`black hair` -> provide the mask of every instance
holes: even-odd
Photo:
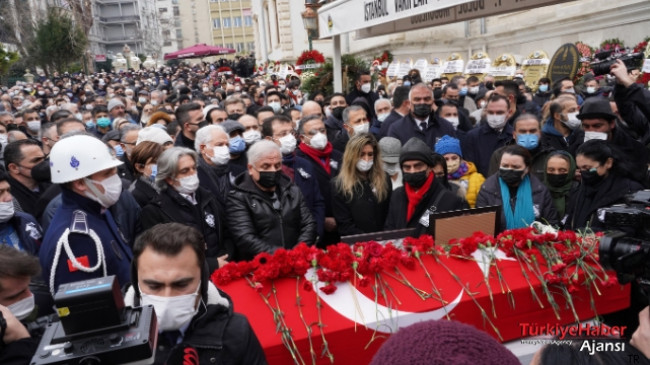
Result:
[[[445,158],[440,154],[436,153],[432,153],[432,161],[433,163],[431,167],[434,167],[440,165],[444,168],[443,169],[444,175],[441,182],[444,187],[449,190],[452,190],[451,184],[449,183],[448,178],[448,171]]]
[[[5,146],[4,153],[4,157],[5,167],[8,172],[10,163],[19,164],[24,158],[22,151],[22,146],[35,146],[40,147],[37,141],[32,139],[24,139],[22,140],[17,140],[9,143]]]
[[[405,86],[399,86],[394,89],[393,94],[393,104],[395,109],[402,107],[403,103],[408,100],[409,92],[410,88]]]
[[[262,112],[274,112],[273,108],[267,105],[266,105],[259,108],[255,111],[255,115],[256,117]]]
[[[97,105],[92,109],[92,113],[93,119],[99,113],[108,113],[108,109],[107,106],[103,105]],[[51,120],[54,122],[55,122],[55,120]],[[55,119],[54,118],[50,118],[53,119]],[[54,117],[54,115],[52,116]]]
[[[56,123],[58,120],[70,117],[72,114],[70,111],[66,110],[59,110],[55,112],[50,116],[50,122]],[[94,118],[94,113],[93,116]]]
[[[515,96],[515,100],[518,98],[520,93],[519,86],[516,81],[510,80],[499,80],[494,83],[495,88],[500,86],[503,87],[503,88],[505,92],[508,96],[513,95]]]
[[[190,121],[190,117],[189,112],[197,110],[200,111],[202,109],[200,105],[196,103],[186,103],[188,104],[183,104],[179,106],[175,112],[176,120],[178,121],[179,125],[183,126]]]
[[[532,164],[532,157],[529,151],[525,148],[519,145],[514,144],[516,145],[510,145],[504,148],[502,155],[509,154],[515,156],[521,156],[523,159],[526,166],[526,167],[530,167]]]
[[[273,122],[286,123],[292,123],[291,119],[284,115],[275,115],[265,119],[262,124],[262,128],[261,131],[262,137],[271,137],[273,136],[273,132],[272,125],[273,127]]]

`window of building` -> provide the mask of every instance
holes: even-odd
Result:
[[[179,4],[179,0],[172,0],[172,4],[176,5]]]
[[[254,51],[255,49],[255,43],[253,42],[249,42],[248,44],[247,42],[247,47],[248,51]]]
[[[181,39],[183,38],[182,31],[181,29],[176,29],[176,37],[177,39]]]
[[[226,43],[225,47],[228,48],[232,48],[230,49],[234,48],[233,45],[233,43]]]
[[[236,48],[237,52],[243,52],[244,50],[244,43],[242,42],[240,42],[236,44]]]
[[[252,20],[252,16],[248,15],[246,16],[244,16],[244,25],[247,27],[251,27],[253,24]]]
[[[237,17],[233,17],[234,23],[234,27],[236,27],[238,28],[242,26],[242,18],[238,16]]]
[[[223,25],[223,28],[230,28],[231,26],[231,18],[223,18],[222,21]]]
[[[168,10],[168,8],[164,7],[163,8],[159,8],[159,12],[162,13],[166,13]]]
[[[180,16],[180,14],[179,7],[175,6],[174,8],[173,6],[173,15],[176,16]]]
[[[214,19],[213,20],[213,29],[220,29],[221,27],[221,19],[217,18],[216,18]]]

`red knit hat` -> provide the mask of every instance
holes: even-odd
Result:
[[[495,339],[486,333],[477,329],[473,326],[454,321],[444,320],[432,320],[414,324],[401,329],[384,343],[372,359],[371,365],[405,364],[414,365],[450,364],[487,365],[521,365],[516,356]]]

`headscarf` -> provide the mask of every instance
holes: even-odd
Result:
[[[551,185],[548,181],[548,175],[545,168],[544,171],[544,182],[551,194],[554,205],[558,213],[560,218],[564,217],[566,210],[566,199],[573,185],[576,168],[576,163],[574,157],[568,152],[563,150],[559,150],[551,153],[546,159],[545,166],[547,166],[549,159],[558,155],[565,156],[569,162],[569,168],[568,175],[563,185],[556,187]]]

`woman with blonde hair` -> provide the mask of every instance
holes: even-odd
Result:
[[[392,190],[390,177],[384,172],[377,140],[371,133],[361,133],[353,136],[347,143],[343,157],[341,169],[338,176],[332,180],[333,212],[341,236],[382,231],[387,215]]]
[[[568,151],[570,146],[578,143],[577,135],[580,130],[581,122],[577,117],[579,110],[579,106],[575,96],[568,94],[561,94],[556,98],[547,103],[543,109],[543,114],[545,122],[542,131],[542,138],[540,144],[554,150],[563,150]]]

